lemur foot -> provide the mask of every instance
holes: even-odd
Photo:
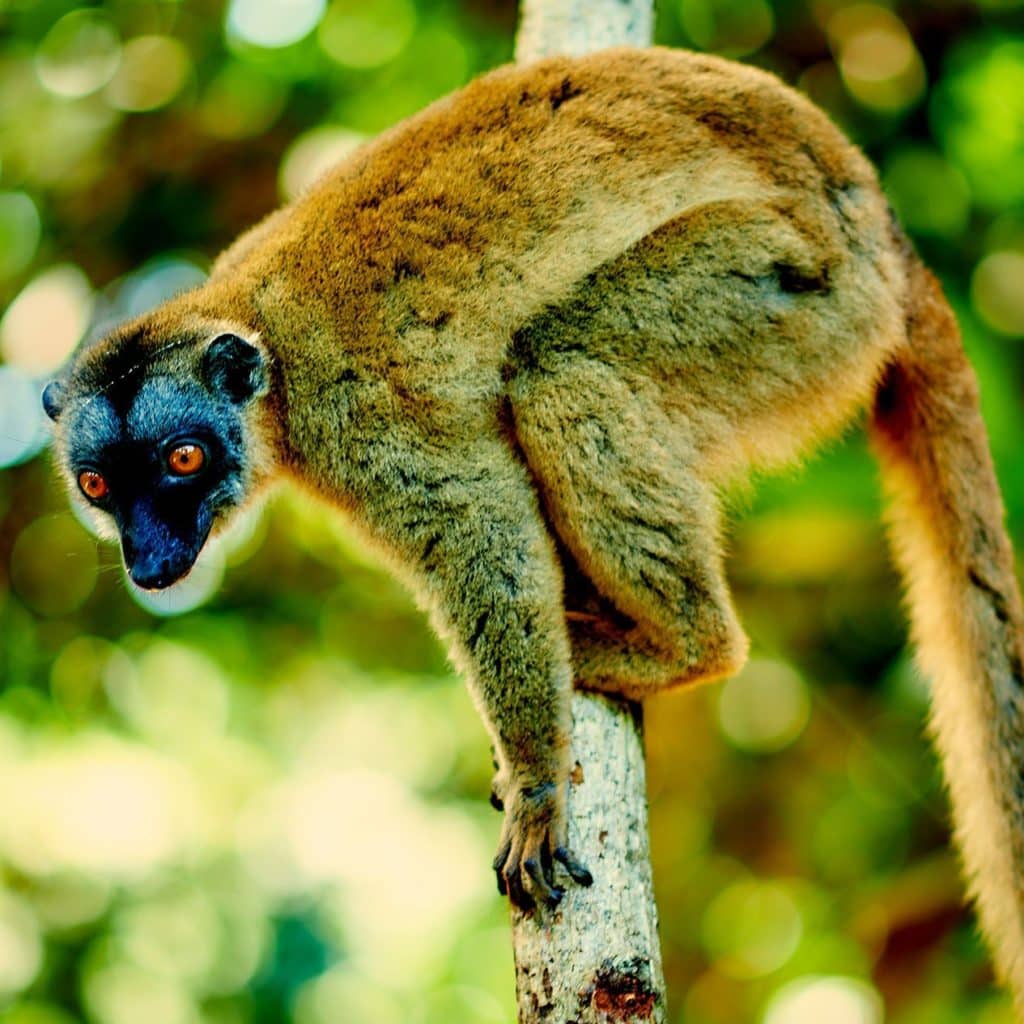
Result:
[[[511,903],[525,912],[533,909],[538,901],[555,908],[561,901],[566,891],[554,881],[554,866],[556,862],[562,865],[573,881],[584,886],[592,885],[592,874],[568,850],[565,840],[564,812],[555,784],[547,783],[534,786],[510,789],[503,796],[506,815],[501,844],[493,865],[500,894],[509,896]]]

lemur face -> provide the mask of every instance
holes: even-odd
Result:
[[[245,407],[267,388],[264,358],[256,347],[235,334],[220,334],[207,344],[170,343],[139,364],[127,361],[136,357],[115,350],[90,361],[87,351],[66,380],[52,382],[43,393],[43,408],[57,424],[56,453],[75,499],[87,509],[101,532],[119,538],[128,575],[138,587],[161,590],[189,573],[213,528],[246,498],[250,482],[246,446]]]

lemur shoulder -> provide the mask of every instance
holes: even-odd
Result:
[[[496,865],[500,887],[521,907],[560,900],[559,871],[585,884],[590,875],[565,846],[569,692],[576,685],[636,697],[737,672],[748,649],[723,577],[717,494],[724,483],[759,466],[781,463],[841,428],[865,406],[892,500],[891,536],[909,587],[915,641],[934,688],[933,732],[945,767],[966,874],[1002,978],[1024,995],[1024,745],[1021,604],[974,383],[949,306],[896,225],[870,165],[815,106],[769,74],[708,56],[658,49],[620,50],[493,71],[362,147],[295,201],[244,235],[217,260],[209,280],[77,354],[44,397],[70,493],[121,543],[128,572],[140,587],[166,587],[188,572],[205,541],[274,478],[292,478],[338,505],[417,591],[469,681],[497,749],[505,823]]]

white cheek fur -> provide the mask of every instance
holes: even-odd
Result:
[[[93,506],[76,493],[72,493],[71,508],[77,520],[93,535],[103,540],[115,542],[119,540],[119,534],[112,516]]]

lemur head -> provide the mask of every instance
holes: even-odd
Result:
[[[95,522],[100,533],[120,540],[126,569],[136,586],[161,590],[189,573],[206,541],[248,499],[267,472],[261,433],[260,399],[268,393],[270,376],[267,357],[256,337],[228,323],[199,323],[171,328],[159,319],[135,321],[75,356],[61,378],[47,385],[42,397],[45,412],[55,421],[55,454],[73,497]]]

